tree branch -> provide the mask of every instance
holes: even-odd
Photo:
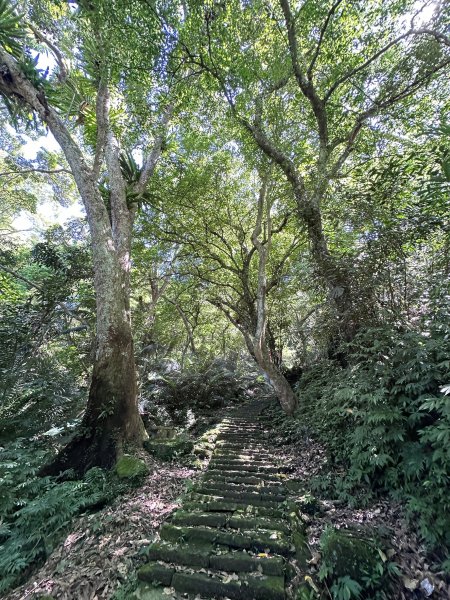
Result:
[[[321,47],[327,28],[332,17],[343,0],[335,0],[337,1],[333,4],[328,13],[325,20],[320,32],[319,39],[314,53],[309,66],[307,70],[307,74],[308,80],[312,81],[312,75],[316,61],[319,55]]]
[[[96,147],[93,168],[93,177],[96,182],[98,180],[106,146],[109,126],[108,114],[109,110],[109,101],[108,78],[104,73],[100,79],[96,100],[96,122],[97,128]]]
[[[328,124],[324,101],[318,96],[311,79],[306,79],[300,66],[297,39],[295,28],[295,22],[292,13],[290,9],[289,0],[280,0],[280,4],[282,8],[285,19],[292,65],[295,77],[300,88],[304,96],[308,99],[310,103],[317,122],[322,156],[322,160],[325,160],[325,155],[327,151],[328,141]]]
[[[326,103],[337,88],[352,77],[366,68],[395,45],[401,41],[411,36],[420,35],[432,35],[438,41],[450,46],[450,39],[438,32],[425,28],[421,28],[419,29],[411,29],[392,40],[360,65],[352,69],[336,80],[326,93],[324,97],[324,102]]]
[[[28,169],[16,171],[8,171],[0,173],[0,177],[12,175],[24,175],[35,172],[37,173],[48,174],[52,175],[53,174],[65,173],[73,176],[73,173],[68,169],[61,168],[61,169],[50,170],[38,168],[31,168],[33,169]]]
[[[58,78],[60,82],[67,80],[68,72],[61,53],[57,47],[41,32],[30,23],[28,22],[27,24],[35,36],[37,40],[47,45],[55,57],[59,67],[59,71]]]
[[[152,150],[145,161],[137,184],[134,191],[139,195],[143,194],[150,178],[153,174],[157,163],[161,155],[167,130],[168,125],[173,113],[174,107],[173,103],[169,103],[169,104],[164,111],[159,126],[159,131],[155,138]]]

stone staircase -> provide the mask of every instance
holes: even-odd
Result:
[[[182,505],[160,529],[160,540],[148,548],[149,561],[137,573],[142,584],[133,597],[145,600],[182,596],[196,598],[223,598],[249,600],[284,600],[286,560],[295,553],[286,503],[287,492],[284,486],[280,466],[271,450],[270,433],[264,429],[264,421],[260,414],[267,405],[260,402],[253,402],[239,408],[222,421],[208,469],[200,482],[186,497]]]

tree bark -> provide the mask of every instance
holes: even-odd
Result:
[[[86,162],[80,148],[71,136],[66,126],[55,110],[49,105],[45,97],[22,73],[15,60],[0,48],[0,62],[2,66],[0,77],[0,91],[6,95],[12,96],[31,107],[48,127],[59,144],[69,164],[86,211],[91,236],[96,300],[96,349],[92,378],[86,411],[78,432],[52,463],[42,469],[42,474],[56,474],[70,468],[80,475],[93,466],[110,467],[115,463],[125,444],[140,444],[147,435],[138,411],[136,377],[129,308],[129,255],[131,243],[131,219],[127,209],[124,185],[117,159],[117,149],[111,136],[107,141],[108,167],[111,180],[112,212],[114,223],[112,228],[106,207],[99,191],[93,171]],[[103,109],[107,112],[106,102],[102,102]]]
[[[290,385],[274,362],[269,350],[267,342],[267,312],[266,308],[267,286],[266,266],[270,251],[272,234],[271,213],[271,204],[268,195],[268,175],[264,175],[259,195],[257,219],[255,227],[251,237],[253,245],[256,249],[258,258],[258,278],[256,300],[256,326],[254,334],[246,336],[247,346],[251,345],[253,352],[252,354],[260,368],[268,375],[283,410],[290,416],[294,413],[297,403],[297,399]],[[265,223],[264,228],[266,232],[261,242],[260,237],[263,233],[263,216],[265,216]]]

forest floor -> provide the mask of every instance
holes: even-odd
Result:
[[[320,537],[327,526],[332,526],[338,529],[355,529],[376,531],[388,544],[387,557],[398,565],[400,573],[399,584],[392,598],[396,600],[419,600],[429,596],[421,589],[421,582],[427,580],[433,585],[433,590],[429,597],[433,600],[448,600],[450,596],[450,580],[432,564],[434,557],[430,556],[411,524],[406,521],[402,505],[387,497],[362,508],[352,508],[340,502],[327,499],[318,499],[318,509],[309,517],[308,530],[308,543],[312,557],[309,563],[311,576],[316,575],[320,567],[321,557],[319,543]],[[292,478],[306,482],[320,474],[326,462],[326,449],[315,440],[306,438],[298,442],[287,444],[283,441],[283,437],[279,436],[275,441],[279,448],[282,463],[287,467]],[[439,560],[436,556],[436,565]]]
[[[195,479],[202,473],[176,463],[164,463],[153,459],[146,452],[141,457],[146,461],[150,473],[139,487],[119,497],[110,505],[95,513],[82,515],[74,521],[70,532],[54,551],[42,567],[32,575],[28,582],[7,595],[4,600],[30,600],[49,594],[56,600],[105,600],[111,598],[115,590],[133,574],[142,560],[140,551],[152,541],[160,525],[179,504],[179,499],[185,490],[187,481]]]
[[[115,593],[124,583],[133,578],[137,569],[145,561],[144,548],[155,539],[162,523],[181,504],[181,497],[189,485],[201,477],[203,470],[196,470],[176,462],[169,463],[158,461],[143,452],[150,474],[145,478],[142,485],[115,499],[113,503],[94,513],[85,514],[75,519],[69,533],[38,571],[34,572],[27,582],[7,595],[3,600],[30,600],[48,595],[57,600],[105,600],[113,598]],[[426,579],[433,585],[432,600],[448,600],[450,596],[450,584],[443,573],[436,572],[429,556],[411,526],[407,523],[400,505],[387,498],[364,508],[355,509],[329,499],[317,499],[317,507],[308,518],[308,542],[311,553],[309,564],[310,575],[316,581],[321,561],[319,538],[328,525],[341,529],[354,528],[369,529],[379,532],[388,543],[387,557],[398,565],[400,572],[399,583],[393,600],[417,600],[427,597],[419,585]],[[326,461],[326,450],[315,441],[307,437],[295,443],[287,443],[281,436],[271,440],[276,446],[276,454],[282,465],[288,469],[290,478],[307,483],[321,471]],[[297,494],[305,495],[305,488]]]

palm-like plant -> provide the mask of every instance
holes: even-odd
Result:
[[[23,26],[23,15],[15,13],[15,8],[6,0],[0,0],[0,45],[7,51],[15,57],[19,57],[22,53],[21,41],[26,37],[26,32]]]

